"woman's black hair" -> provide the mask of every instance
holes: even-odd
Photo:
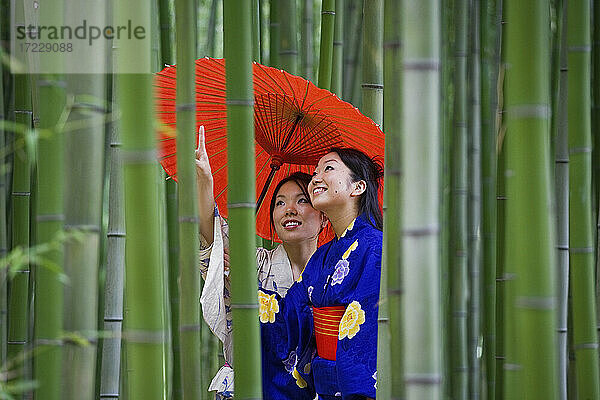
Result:
[[[285,178],[280,181],[275,188],[270,202],[270,210],[269,214],[271,230],[273,231],[275,228],[273,217],[273,212],[275,207],[276,199],[278,193],[281,187],[286,183],[292,181],[297,184],[300,188],[303,194],[311,205],[312,207],[312,203],[308,191],[308,185],[312,178],[312,176],[307,173],[298,171],[291,174]]]
[[[342,161],[351,170],[351,178],[353,182],[364,180],[367,184],[366,191],[359,197],[359,215],[363,215],[371,225],[380,230],[383,230],[383,220],[382,213],[378,199],[378,193],[380,189],[381,181],[384,175],[384,171],[382,163],[376,158],[372,158],[361,151],[353,148],[342,148],[334,147],[328,151],[337,153]]]

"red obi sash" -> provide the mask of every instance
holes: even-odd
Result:
[[[345,306],[331,306],[329,307],[320,307],[322,308],[313,307],[313,312],[314,328],[316,340],[317,352],[319,357],[333,361],[335,361],[339,330],[339,325],[346,308]]]

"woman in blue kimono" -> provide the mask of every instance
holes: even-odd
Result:
[[[262,349],[262,377],[263,399],[268,400],[313,400],[315,391],[293,371],[296,361],[295,352],[288,352],[287,328],[283,313],[283,300],[288,290],[301,273],[309,259],[316,249],[319,234],[326,223],[325,215],[312,207],[307,188],[312,176],[305,173],[294,173],[277,184],[270,202],[270,212],[271,226],[283,243],[272,250],[259,247],[256,251],[260,324]],[[196,168],[198,188],[198,203],[201,230],[199,258],[200,269],[205,280],[201,298],[203,316],[210,328],[223,343],[226,365],[221,367],[208,389],[217,391],[217,398],[231,398],[233,394],[233,369],[232,326],[228,247],[229,243],[228,226],[226,220],[220,216],[214,202],[212,174],[204,143],[204,134],[202,126],[199,131],[199,144],[196,153]]]
[[[295,348],[298,355],[294,373],[306,380],[313,379],[319,399],[340,399],[347,400],[375,398],[377,375],[377,327],[382,245],[382,215],[378,200],[378,192],[383,174],[382,166],[358,150],[334,148],[319,160],[309,187],[313,207],[325,213],[329,220],[335,233],[334,239],[318,248],[309,261],[303,273],[288,292],[285,306],[290,348]]]

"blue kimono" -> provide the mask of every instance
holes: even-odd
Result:
[[[341,236],[323,245],[313,254],[301,276],[286,294],[286,318],[288,322],[289,347],[296,348],[297,360],[295,374],[308,381],[312,379],[320,399],[337,399],[350,400],[368,397],[375,398],[376,386],[377,325],[381,267],[382,233],[360,216],[352,222]],[[331,336],[337,335],[337,348],[334,352],[335,360],[324,358],[317,353],[313,332],[313,319],[310,313],[310,307],[322,308],[340,305],[343,313],[337,332]]]
[[[284,316],[285,303],[278,293],[261,287],[259,291],[259,316],[261,332],[262,354],[262,377],[263,399],[268,400],[313,400],[315,393],[313,387],[293,370],[297,362],[296,352],[288,350],[287,326]]]

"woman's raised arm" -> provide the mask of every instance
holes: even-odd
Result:
[[[215,205],[213,191],[213,179],[210,164],[205,145],[205,136],[204,127],[200,126],[198,132],[198,147],[195,152],[196,175],[197,181],[197,189],[198,209],[200,228],[200,233],[209,245],[213,243],[214,217],[214,211]]]

